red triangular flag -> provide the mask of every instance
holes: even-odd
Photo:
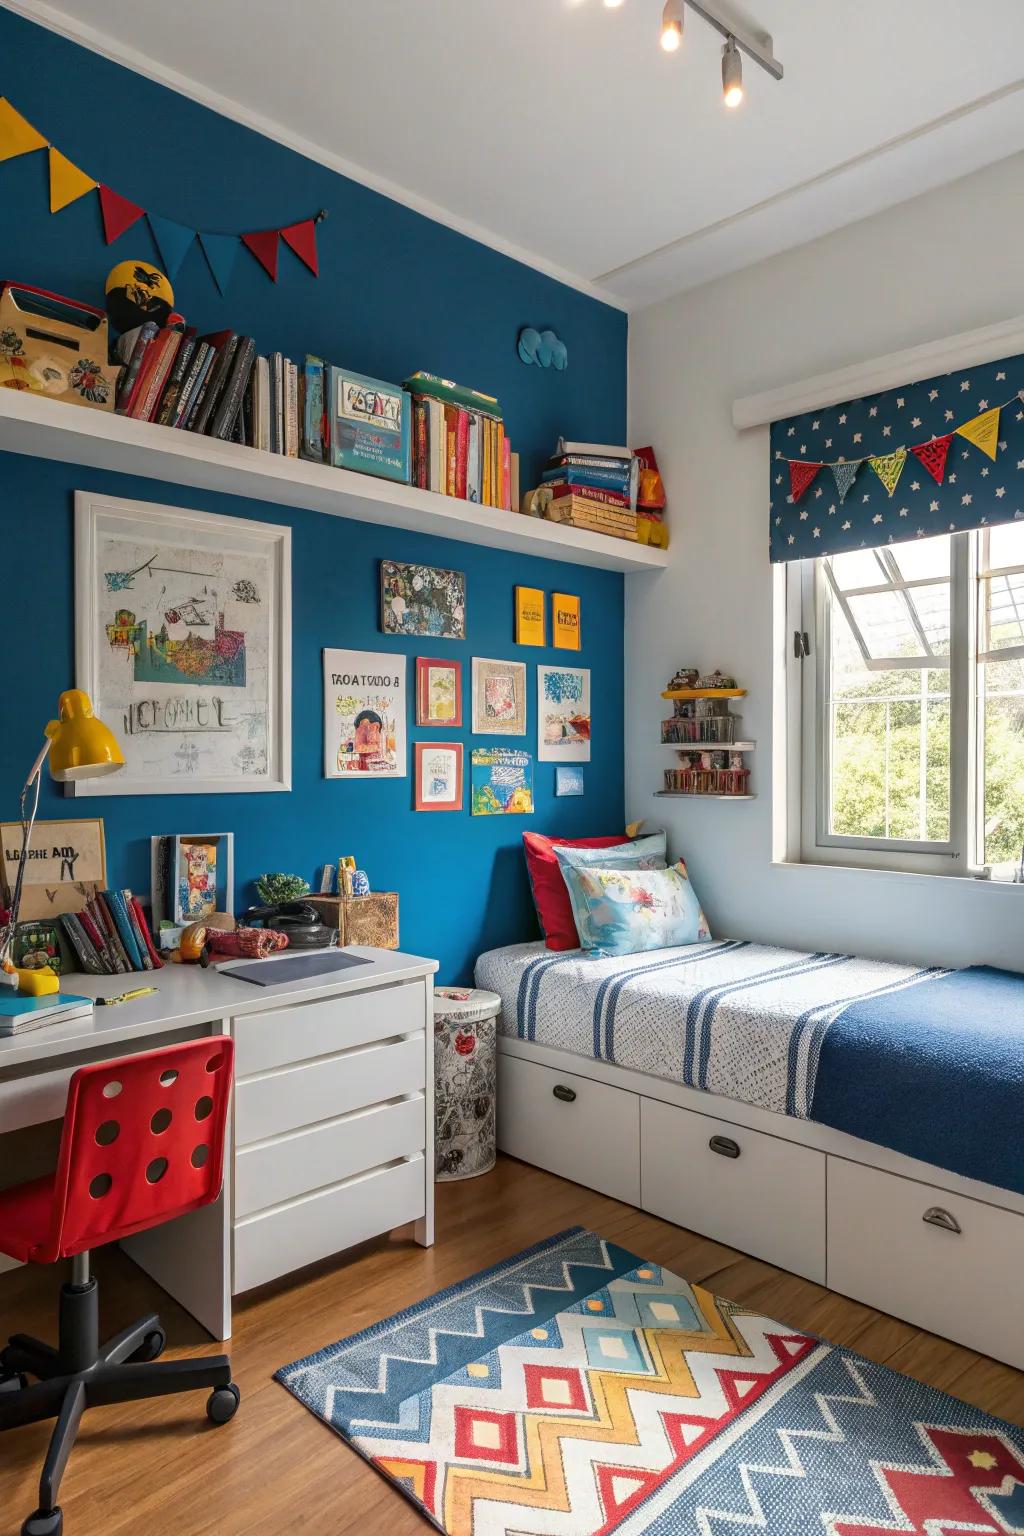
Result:
[[[243,234],[239,237],[264,268],[273,281],[277,281],[280,230],[268,230]]]
[[[314,275],[318,277],[318,259],[315,230],[316,222],[312,217],[280,230],[280,235],[289,246]]]
[[[802,461],[789,461],[792,501],[797,503],[806,490],[812,483],[823,466],[822,463],[814,463]]]
[[[911,452],[931,475],[940,486],[943,482],[947,458],[953,434],[948,434],[911,448]]]
[[[99,190],[106,243],[110,244],[142,217],[145,210],[103,185],[99,185]]]

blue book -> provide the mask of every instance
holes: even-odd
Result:
[[[563,482],[572,485],[579,485],[612,490],[625,494],[630,492],[632,474],[628,471],[570,468],[544,469],[542,476],[543,482]]]
[[[330,391],[327,410],[331,461],[334,466],[381,476],[408,483],[410,476],[411,423],[411,397],[400,387],[331,366],[329,374]]]
[[[9,996],[3,995],[4,989],[0,993],[0,1038],[8,1036],[49,1023],[88,1014],[94,1006],[93,999],[73,994],[60,993],[41,996],[21,996],[12,992]]]
[[[130,966],[133,970],[142,971],[146,968],[135,937],[133,926],[129,917],[124,895],[121,891],[108,890],[99,894],[100,898],[106,905],[112,916],[119,937],[128,957]]]

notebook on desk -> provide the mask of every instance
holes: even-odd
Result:
[[[71,994],[58,993],[40,996],[23,996],[13,993],[9,996],[0,995],[0,1038],[4,1038],[52,1023],[63,1022],[92,1014],[94,1004],[92,998]]]

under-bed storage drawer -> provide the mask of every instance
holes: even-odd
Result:
[[[825,1282],[825,1156],[815,1150],[645,1097],[641,1101],[642,1207],[649,1212],[821,1283]]]
[[[628,1203],[640,1203],[639,1098],[634,1094],[570,1073],[563,1073],[504,1053],[499,1057],[498,1143],[502,1151]]]
[[[831,1156],[828,1167],[828,1287],[1020,1368],[1024,1367],[1024,1215]]]

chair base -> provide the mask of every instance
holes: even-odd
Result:
[[[86,1408],[138,1400],[187,1391],[208,1389],[207,1414],[213,1423],[223,1423],[233,1416],[241,1396],[231,1379],[230,1360],[224,1356],[157,1362],[167,1339],[156,1314],[147,1315],[102,1345],[96,1342],[97,1292],[95,1279],[83,1286],[64,1285],[61,1295],[61,1342],[58,1349],[25,1335],[14,1335],[0,1354],[0,1363],[6,1376],[0,1391],[0,1431],[56,1418],[40,1479],[39,1508],[23,1523],[23,1536],[60,1536],[64,1519],[57,1501],[61,1481]],[[33,1384],[23,1384],[27,1376],[37,1377]]]

